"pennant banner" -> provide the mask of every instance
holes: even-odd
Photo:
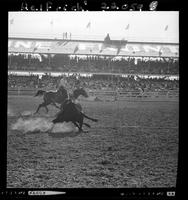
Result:
[[[125,29],[128,30],[129,28],[129,24],[128,24]]]
[[[49,52],[55,54],[71,54],[94,55],[115,55],[117,54],[121,56],[134,56],[132,57],[138,56],[159,57],[159,55],[163,57],[179,57],[179,44],[166,44],[158,43],[160,44],[129,43],[123,44],[123,41],[113,42],[113,40],[104,44],[104,41],[98,42],[99,41],[94,42],[86,41],[74,41],[70,40],[65,42],[55,41],[29,40],[9,39],[8,44],[8,52],[32,53],[32,52],[44,54],[49,53]]]

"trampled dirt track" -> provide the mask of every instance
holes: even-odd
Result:
[[[175,186],[176,182],[178,155],[178,129],[179,107],[178,102],[128,102],[124,101],[120,102],[81,102],[84,112],[91,116],[99,119],[98,123],[87,121],[92,127],[91,129],[85,128],[90,131],[86,133],[64,134],[60,137],[53,137],[46,133],[24,133],[20,131],[11,130],[11,125],[17,121],[19,112],[35,110],[42,98],[24,97],[16,97],[10,96],[8,99],[8,108],[17,116],[8,116],[8,125],[7,138],[8,142],[7,153],[7,187],[10,188],[54,188],[73,188],[88,187],[93,188],[128,187],[171,187]],[[52,118],[58,110],[50,106],[48,118]],[[39,116],[46,117],[45,110],[41,110]]]

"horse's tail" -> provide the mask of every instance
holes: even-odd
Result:
[[[36,94],[35,93],[34,97],[39,96],[45,95],[43,94],[47,91],[42,90],[38,90]]]
[[[83,113],[81,112],[82,115],[86,118],[92,120],[90,121],[98,122],[98,119],[96,119],[89,117]]]

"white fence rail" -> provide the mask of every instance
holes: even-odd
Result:
[[[99,98],[100,99],[106,99],[123,100],[135,99],[140,100],[154,99],[168,100],[178,100],[179,98],[179,91],[175,90],[163,91],[148,92],[144,92],[142,93],[138,91],[118,91],[120,92],[112,91],[93,91],[88,93],[92,96],[95,96]]]
[[[91,90],[88,92],[90,97],[94,97],[92,98],[95,99],[95,97],[100,100],[112,100],[110,101],[119,100],[173,100],[178,101],[179,99],[179,91],[177,90],[162,91],[148,92],[144,92],[142,93],[138,91],[119,91],[99,90]],[[9,88],[8,91],[8,95],[25,95],[32,96],[36,93],[37,89],[25,89],[13,88]]]

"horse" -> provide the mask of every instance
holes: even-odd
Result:
[[[44,102],[39,105],[35,113],[35,114],[38,113],[38,112],[41,107],[45,107],[47,114],[48,112],[48,108],[47,106],[51,104],[55,106],[55,107],[60,109],[61,108],[57,106],[56,103],[63,105],[64,101],[70,98],[69,97],[67,90],[62,86],[56,92],[54,91],[47,91],[49,92],[42,90],[38,90],[36,94],[35,93],[34,97],[40,96],[44,96],[43,97]],[[73,100],[75,100],[81,95],[87,98],[88,96],[87,92],[82,88],[79,88],[73,91],[73,94],[70,95]]]
[[[75,126],[78,127],[78,128],[80,132],[83,131],[82,127],[84,123],[84,125],[90,128],[91,126],[88,124],[83,122],[84,118],[84,117],[92,121],[96,122],[99,120],[90,117],[85,114],[77,109],[77,105],[70,100],[66,100],[66,102],[62,111],[60,111],[54,120],[52,120],[53,123],[56,124],[54,123],[70,122],[74,123]]]

